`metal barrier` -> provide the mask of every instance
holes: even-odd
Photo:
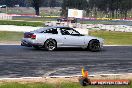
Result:
[[[12,16],[8,16],[10,15],[4,13],[0,13],[0,20],[12,20]]]

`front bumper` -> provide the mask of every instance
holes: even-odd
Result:
[[[100,48],[103,49],[103,47],[104,43],[102,43],[104,42],[100,43]]]

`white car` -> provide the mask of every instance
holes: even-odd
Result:
[[[43,28],[33,31],[24,33],[24,37],[21,41],[21,44],[22,46],[33,47],[37,49],[44,48],[49,51],[52,51],[58,48],[65,47],[77,47],[86,48],[91,51],[100,51],[103,47],[103,43],[105,41],[101,38],[94,37],[92,36],[88,36],[80,34],[80,33],[72,28],[68,27],[63,27],[65,26],[58,27],[59,26],[55,27],[47,27]]]

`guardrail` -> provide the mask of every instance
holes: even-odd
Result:
[[[9,15],[4,13],[0,13],[0,20],[12,20],[12,16]]]

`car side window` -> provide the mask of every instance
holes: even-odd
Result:
[[[80,33],[75,30],[71,28],[62,28],[61,31],[62,35],[69,35],[76,36],[80,36]]]
[[[70,33],[64,28],[61,29],[61,34],[64,35],[70,35]]]
[[[57,29],[53,28],[51,29],[46,30],[42,33],[49,33],[54,34],[58,34],[58,33]]]

